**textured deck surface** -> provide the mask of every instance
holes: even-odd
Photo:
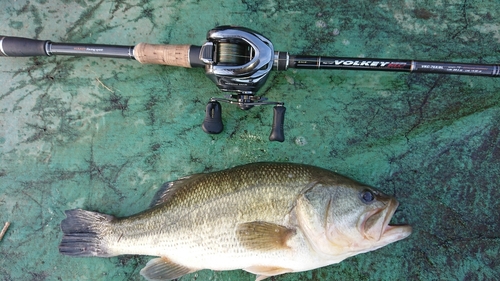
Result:
[[[77,208],[91,209],[120,216],[133,214],[145,208],[163,182],[194,173],[218,170],[254,161],[286,161],[316,165],[333,170],[379,188],[397,197],[401,204],[393,221],[413,224],[414,232],[409,238],[376,251],[351,258],[340,264],[308,272],[278,276],[275,280],[499,280],[500,268],[498,254],[500,250],[500,81],[496,78],[370,72],[294,70],[272,74],[262,93],[271,100],[283,101],[287,107],[284,143],[268,142],[273,107],[258,107],[245,112],[223,103],[224,131],[218,135],[206,135],[201,129],[206,103],[211,96],[223,96],[206,77],[203,70],[144,65],[128,60],[54,56],[34,58],[0,58],[0,227],[6,220],[12,223],[0,246],[0,280],[142,280],[138,272],[149,258],[130,256],[111,258],[70,258],[57,253],[62,231],[58,227],[66,209]],[[500,3],[496,0],[397,1],[379,0],[341,1],[337,0],[297,1],[266,0],[188,1],[137,0],[91,1],[18,0],[4,2],[0,17],[0,34],[65,42],[134,45],[140,42],[202,45],[209,28],[228,24],[249,27],[271,39],[276,49],[297,54],[392,58],[487,63],[500,63]],[[241,271],[225,272],[203,271],[184,277],[180,280],[253,280],[253,275]]]

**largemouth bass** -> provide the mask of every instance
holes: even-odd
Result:
[[[241,269],[257,275],[256,281],[280,274],[305,271],[337,263],[349,257],[377,249],[410,236],[412,229],[407,225],[389,225],[390,220],[399,204],[395,199],[377,190],[327,170],[312,166],[284,163],[254,163],[216,172],[192,175],[175,181],[165,183],[155,196],[150,209],[129,217],[119,218],[104,214],[77,209],[65,211],[67,218],[62,221],[61,227],[64,234],[59,249],[63,255],[107,257],[129,254],[159,256],[148,263],[140,272],[147,280],[171,280],[202,269],[223,270]]]

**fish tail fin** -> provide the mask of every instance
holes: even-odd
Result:
[[[106,246],[105,242],[103,239],[103,233],[109,226],[114,217],[109,215],[78,209],[64,211],[67,217],[61,222],[61,228],[63,232],[62,240],[59,246],[59,250],[63,255],[82,257],[86,256],[107,257],[114,256]]]

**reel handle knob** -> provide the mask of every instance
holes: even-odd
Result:
[[[209,134],[217,134],[221,133],[223,129],[223,125],[221,115],[221,104],[217,101],[210,101],[207,105],[206,110],[206,114],[202,126],[203,131]]]
[[[274,110],[272,129],[269,138],[270,141],[276,141],[283,142],[285,138],[284,137],[284,127],[283,129],[285,114],[286,108],[282,105],[284,104],[280,104],[275,106],[274,105],[273,112]]]

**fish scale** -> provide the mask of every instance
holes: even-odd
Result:
[[[175,240],[187,241],[185,243],[193,242],[191,238],[184,238],[172,239],[173,235],[177,236],[190,237],[190,233],[208,231],[204,227],[209,225],[211,229],[219,229],[235,228],[237,215],[232,211],[236,208],[246,215],[245,220],[260,220],[276,222],[280,212],[288,211],[296,194],[290,192],[286,198],[280,190],[295,187],[296,192],[304,186],[306,181],[292,183],[288,174],[293,173],[295,178],[308,176],[301,170],[296,171],[288,170],[278,174],[275,167],[269,167],[265,169],[251,169],[239,170],[217,174],[210,174],[204,177],[196,177],[191,186],[171,198],[168,203],[157,207],[149,212],[144,213],[140,220],[137,216],[118,220],[114,224],[116,233],[109,236],[119,236],[124,233],[119,243],[108,244],[111,249],[117,248],[116,254],[123,254],[121,249],[128,248],[124,241],[139,241],[145,238],[153,243],[156,250],[164,247],[166,253],[172,246],[168,241]],[[237,243],[234,234],[230,234],[231,243],[218,248],[228,247],[235,250]],[[133,254],[144,254],[148,255],[156,254],[147,250]],[[151,229],[164,229],[152,236]],[[208,212],[203,208],[197,208],[192,206],[203,206],[212,211]],[[226,236],[216,236],[214,240],[219,241]],[[246,204],[241,204],[242,198],[247,198]],[[258,180],[264,187],[259,189],[254,187],[259,186]],[[205,241],[204,244],[213,244],[213,241]],[[140,228],[135,227],[136,224],[142,224]],[[237,175],[236,179],[231,178],[233,174]],[[162,215],[166,212],[170,213],[169,216]],[[223,232],[218,235],[229,235]],[[285,214],[281,214],[281,221]],[[190,194],[197,194],[191,197]]]
[[[61,224],[64,235],[60,247],[61,253],[73,256],[95,256],[106,257],[127,254],[159,256],[147,264],[140,273],[149,280],[170,280],[201,269],[225,270],[242,269],[258,275],[257,280],[280,274],[307,270],[338,262],[350,256],[375,249],[404,238],[412,232],[410,226],[388,226],[389,221],[397,206],[395,199],[330,171],[311,166],[287,163],[255,163],[213,173],[195,174],[163,185],[154,198],[151,208],[138,214],[122,218],[81,210],[68,210],[66,219]],[[374,202],[362,202],[363,192],[371,192]]]

